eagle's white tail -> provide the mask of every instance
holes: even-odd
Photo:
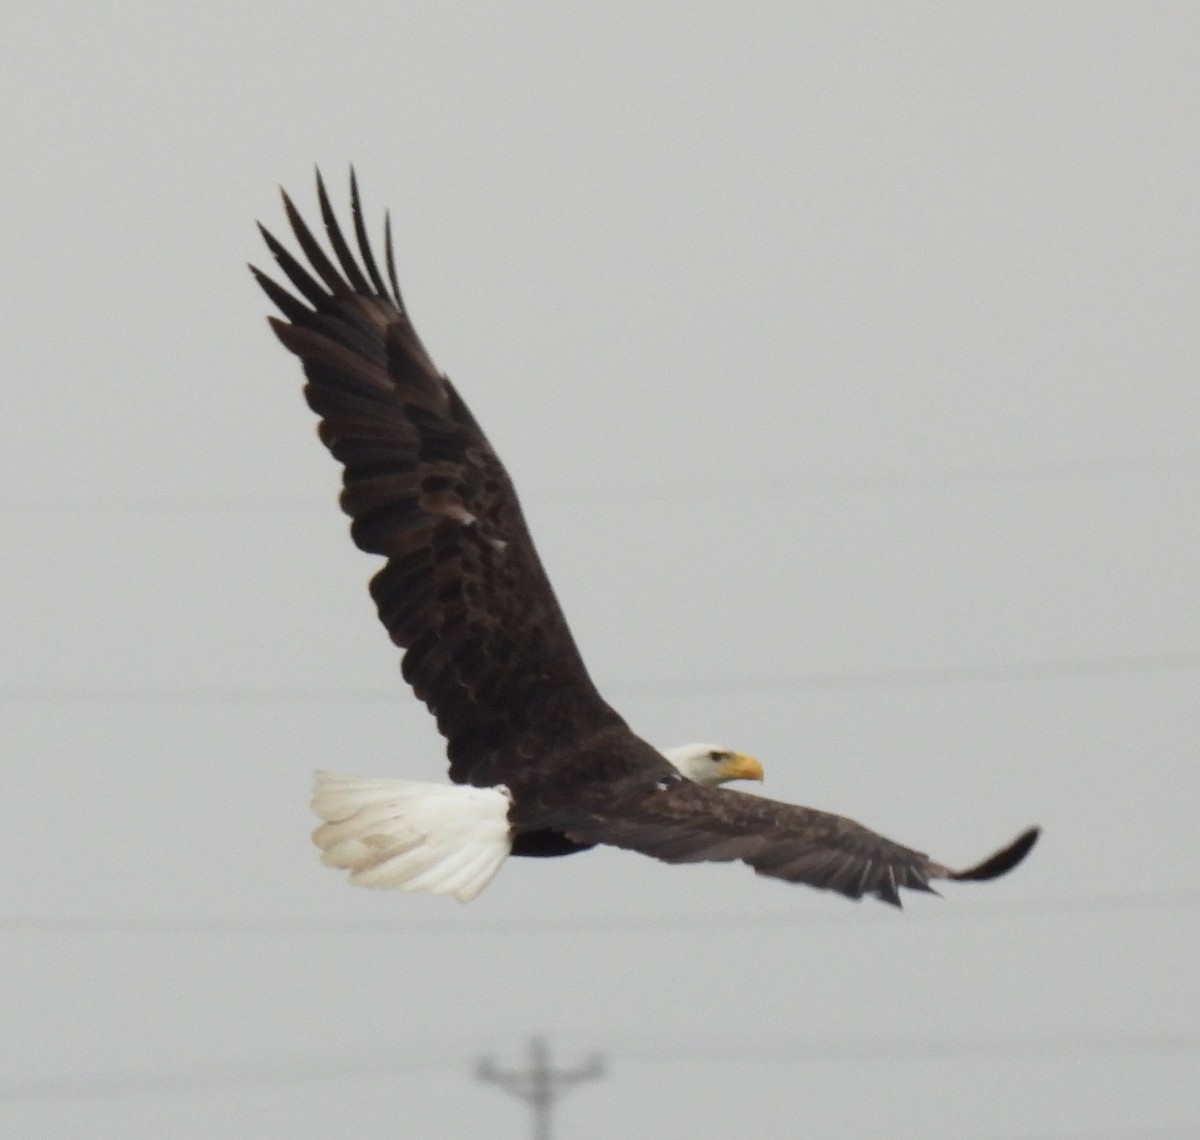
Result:
[[[492,878],[512,849],[507,813],[512,799],[506,787],[485,788],[384,779],[364,779],[318,770],[311,807],[324,822],[312,834],[326,865],[348,870],[351,884],[453,895],[464,903],[475,897]]]

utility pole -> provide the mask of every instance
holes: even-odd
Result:
[[[551,1067],[545,1039],[533,1036],[529,1046],[529,1068],[522,1072],[510,1072],[497,1069],[489,1058],[481,1058],[477,1064],[476,1075],[481,1080],[497,1084],[529,1105],[532,1112],[533,1140],[552,1140],[551,1123],[551,1112],[554,1102],[572,1086],[583,1081],[598,1079],[604,1072],[603,1058],[594,1054],[584,1065],[574,1069],[555,1070]]]

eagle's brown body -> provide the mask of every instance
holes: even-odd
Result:
[[[928,890],[931,878],[992,878],[1020,862],[1037,837],[1033,829],[974,869],[957,873],[837,815],[686,781],[658,751],[637,736],[596,692],[529,536],[513,486],[489,442],[449,380],[437,371],[408,318],[398,287],[388,233],[385,282],[367,240],[357,190],[351,179],[357,257],[345,238],[318,177],[320,207],[333,258],[324,252],[285,195],[287,215],[311,272],[263,230],[269,248],[295,290],[292,294],[256,270],[258,280],[286,319],[271,321],[281,341],[304,362],[307,401],[320,418],[320,437],[344,469],[343,508],[352,519],[352,537],[359,547],[388,560],[370,584],[380,618],[403,655],[403,675],[434,716],[447,744],[452,781],[481,788],[505,785],[513,800],[508,812],[514,854],[562,854],[601,842],[627,848],[671,862],[742,860],[766,875],[898,904],[900,887]]]

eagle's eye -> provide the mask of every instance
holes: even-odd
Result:
[[[718,751],[714,750],[709,753],[710,760],[714,762],[719,762],[723,758],[723,754]]]

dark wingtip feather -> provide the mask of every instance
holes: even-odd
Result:
[[[325,290],[261,223],[257,223],[260,233],[276,262],[298,291],[316,308],[321,308],[325,303],[327,295]]]
[[[914,874],[904,883],[905,887],[915,891],[938,895],[939,893],[923,876]]]
[[[294,351],[290,342],[292,333],[296,326],[289,322],[274,316],[268,316],[267,319],[272,330],[281,343],[291,351]]]
[[[362,261],[367,273],[379,296],[386,297],[388,293],[372,253],[366,229],[357,181],[353,166],[351,166],[350,173],[351,207],[355,233]]]
[[[393,299],[402,313],[404,308],[397,277],[393,247],[392,230],[390,218],[390,210],[385,215],[384,231],[385,235],[385,258],[387,270],[393,293]]]
[[[897,909],[903,909],[903,903],[900,895],[895,886],[891,884],[881,885],[874,893],[877,899]]]
[[[990,856],[975,866],[960,872],[953,873],[950,878],[957,881],[986,881],[1002,876],[1018,865],[1027,855],[1037,841],[1040,834],[1040,827],[1032,827],[1021,834],[1013,842]]]
[[[319,167],[316,171],[316,184],[319,206],[324,226],[331,245],[346,277],[355,291],[367,296],[371,291],[369,283],[363,274],[346,241],[328,195]],[[353,168],[350,173],[353,179]]]
[[[334,296],[344,296],[350,294],[353,290],[333,265],[314,237],[288,194],[281,187],[280,192],[286,215],[297,240],[308,259],[311,266]]]
[[[249,268],[259,285],[282,313],[292,322],[301,322],[313,315],[313,310],[309,309],[285,289],[251,263]]]

